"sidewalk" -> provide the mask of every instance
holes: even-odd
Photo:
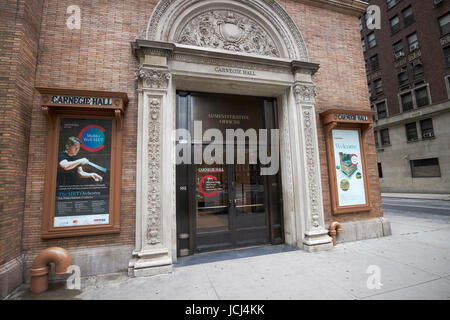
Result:
[[[123,274],[116,274],[82,279],[82,290],[65,290],[65,283],[50,284],[48,291],[38,296],[29,292],[29,285],[23,285],[11,294],[7,299],[158,299],[209,300],[226,299],[235,300],[272,299],[437,299],[450,299],[450,216],[431,215],[424,218],[410,217],[404,215],[384,214],[392,223],[392,236],[382,238],[339,244],[333,250],[316,253],[309,253],[286,246],[271,246],[228,252],[206,254],[180,259],[180,263],[175,266],[172,274],[143,278],[130,278]],[[367,273],[369,266],[379,267],[381,288],[368,289],[368,277],[373,278],[374,272]]]

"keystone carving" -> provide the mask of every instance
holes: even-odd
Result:
[[[198,46],[252,54],[265,56],[280,57],[280,54],[273,40],[265,30],[253,20],[239,13],[225,10],[217,10],[201,14],[192,19],[182,30],[176,42],[182,44]]]

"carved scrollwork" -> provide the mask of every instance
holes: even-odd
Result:
[[[160,191],[160,130],[160,100],[154,98],[149,101],[149,130],[148,137],[149,135],[148,146],[148,182],[149,190],[147,202],[148,202],[147,223],[147,242],[152,245],[154,245],[161,242],[160,237],[160,214],[161,210]]]
[[[306,159],[308,180],[308,182],[310,199],[312,212],[311,211],[312,225],[315,227],[319,227],[320,207],[320,197],[318,181],[317,177],[317,173],[319,169],[317,165],[316,156],[316,149],[314,141],[314,134],[313,121],[312,117],[314,116],[312,108],[307,108],[303,110],[303,111],[305,142]]]
[[[214,10],[198,15],[187,23],[183,28],[176,42],[183,44],[247,53],[265,56],[280,57],[279,51],[270,35],[258,24],[253,20],[239,13],[225,10]]]

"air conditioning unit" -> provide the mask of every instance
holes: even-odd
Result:
[[[404,52],[397,52],[399,53],[395,53],[395,59],[398,59],[404,56]]]
[[[409,50],[410,48],[410,52],[413,52],[419,49],[419,43],[417,42],[415,43],[411,45],[410,44]]]
[[[429,132],[423,134],[423,138],[432,138],[433,136],[433,134]]]

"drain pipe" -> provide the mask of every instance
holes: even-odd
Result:
[[[336,246],[336,234],[338,233],[342,233],[343,231],[342,226],[339,222],[335,221],[334,221],[330,223],[329,232],[330,236],[331,236],[333,241],[333,245]]]
[[[55,275],[62,275],[67,273],[67,269],[72,263],[72,258],[70,254],[66,249],[59,247],[51,247],[41,251],[34,260],[32,266],[30,270],[31,284],[30,290],[34,293],[42,293],[48,289],[48,275],[50,271],[50,263],[55,263]]]

